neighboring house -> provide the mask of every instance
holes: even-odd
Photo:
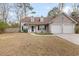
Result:
[[[26,17],[21,20],[21,29],[22,33],[24,28],[25,29],[29,32],[39,32],[37,33],[42,32],[56,33],[75,33],[75,26],[77,23],[77,21],[76,21],[64,13],[62,13],[60,14],[54,18],[52,17]]]

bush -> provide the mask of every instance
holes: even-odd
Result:
[[[39,32],[41,33],[36,33],[34,34],[43,35],[53,35],[53,33],[47,33],[49,32],[43,33],[45,32]]]
[[[12,25],[8,27],[10,28],[18,28],[19,26],[19,24],[17,23],[13,24],[10,24]]]
[[[22,29],[24,30],[22,31],[27,33],[29,31],[26,29]]]
[[[28,31],[28,29],[24,29],[22,26],[22,31],[27,33]]]
[[[4,31],[8,26],[8,24],[0,21],[0,33],[3,33]]]
[[[75,33],[79,34],[79,24],[77,24],[75,28]]]

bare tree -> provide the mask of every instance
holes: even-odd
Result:
[[[62,12],[65,5],[64,3],[59,3],[58,6],[59,10]]]
[[[15,8],[16,8],[15,12],[18,20],[19,20],[20,28],[21,26],[21,21],[22,17],[24,17],[28,15],[30,10],[31,12],[33,8],[32,7],[29,3],[17,3],[16,5],[15,3]]]
[[[72,9],[73,7],[73,12],[77,12],[77,3],[73,3]]]
[[[59,8],[58,7],[54,7],[53,9],[48,12],[48,16],[51,16],[56,17],[60,12]]]
[[[1,11],[0,15],[5,23],[6,21],[7,23],[8,16],[9,12],[8,14],[9,10],[9,4],[5,3],[1,3],[0,6],[0,13]]]

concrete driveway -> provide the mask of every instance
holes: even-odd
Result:
[[[57,34],[57,36],[69,41],[75,44],[79,45],[79,34]]]

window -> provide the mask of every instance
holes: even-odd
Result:
[[[40,20],[40,22],[43,22],[43,17],[41,17]]]
[[[46,25],[38,25],[38,30],[46,30]]]
[[[26,26],[26,24],[23,25]]]
[[[31,20],[31,22],[34,22],[34,17],[32,15]]]
[[[40,18],[39,21],[40,23]]]
[[[39,29],[39,24],[38,26],[38,31]]]
[[[41,27],[41,30],[43,30],[45,29],[44,25],[41,25],[40,29]]]
[[[39,19],[39,22],[43,22],[44,19],[42,15]]]

